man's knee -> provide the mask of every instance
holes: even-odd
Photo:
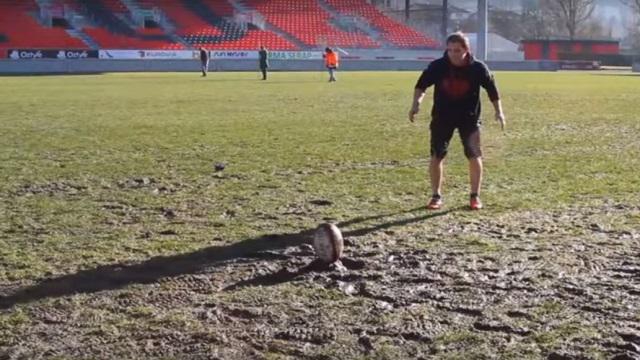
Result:
[[[479,145],[475,146],[476,145],[466,145],[465,143],[464,150],[465,155],[469,160],[473,159],[480,158],[482,157],[482,151]]]
[[[472,159],[482,157],[482,153],[480,137],[480,130],[476,128],[472,131],[465,131],[463,134],[461,131],[461,136],[465,155],[468,159]]]
[[[442,134],[432,131],[431,140],[430,145],[431,145],[430,149],[430,153],[432,158],[444,159],[448,153],[448,149],[450,136],[447,134]]]
[[[446,146],[444,146],[432,145],[430,155],[431,153],[431,159],[433,160],[437,160],[441,161],[447,156],[448,150]]]
[[[445,157],[440,157],[432,155],[430,159],[430,165],[433,166],[440,166],[444,163],[445,159]]]

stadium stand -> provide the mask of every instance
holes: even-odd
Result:
[[[192,9],[202,16],[210,16],[209,20],[218,26],[222,31],[222,36],[218,38],[206,39],[209,41],[200,41],[198,44],[210,49],[257,49],[260,45],[264,45],[273,50],[300,50],[296,45],[272,32],[262,30],[250,24],[244,27],[232,20],[235,11],[233,6],[226,0],[202,0],[200,5],[202,9],[195,7]],[[193,2],[189,2],[192,6],[199,3],[199,0]]]
[[[364,0],[320,0],[326,2],[337,11],[343,14],[361,17],[380,31],[384,39],[393,45],[400,48],[434,48],[438,46],[438,42],[425,36],[410,28],[391,19],[383,14],[374,6],[368,3]]]
[[[128,13],[129,11],[125,4],[118,0],[104,0],[102,1],[104,5],[104,6],[115,14],[119,14]]]
[[[84,13],[95,22],[99,26],[93,27],[86,27],[82,30],[93,39],[101,48],[120,49],[181,49],[185,47],[181,44],[175,43],[160,29],[147,30],[135,29],[131,27],[120,17],[116,15],[115,10],[123,14],[129,11],[119,0],[96,0],[88,2],[82,2],[80,9]]]
[[[438,43],[412,29],[389,18],[364,0],[236,0],[236,6],[258,16],[265,21],[263,25],[253,21],[238,21],[234,4],[228,0],[50,0],[45,2],[32,0],[0,0],[0,37],[1,47],[62,48],[74,48],[83,49],[92,46],[107,49],[176,49],[204,47],[212,50],[255,49],[262,45],[272,50],[305,50],[333,46],[368,49],[387,47],[404,49],[421,48],[438,48]],[[159,11],[170,26],[138,28],[132,20],[136,8]],[[55,26],[46,26],[38,19],[42,9],[47,9],[58,18]],[[64,21],[69,12],[83,16],[88,21],[77,29]],[[344,26],[343,19],[354,19],[368,26]],[[65,26],[72,28],[73,37],[66,31]]]
[[[203,3],[210,7],[213,12],[219,16],[224,17],[231,17],[235,14],[234,8],[232,4],[225,0],[203,0]]]
[[[273,50],[298,50],[297,46],[271,32],[265,31],[250,27],[246,29],[226,19],[234,14],[233,6],[225,0],[200,1],[196,0],[185,2],[167,2],[159,1],[154,3],[147,0],[146,5],[156,5],[166,14],[178,29],[178,34],[187,42],[195,47],[204,47],[211,50],[218,49],[222,50],[235,49],[257,49],[262,43]]]
[[[244,3],[260,12],[266,19],[270,23],[295,37],[305,44],[310,47],[320,47],[329,45],[351,48],[376,48],[381,45],[365,34],[358,32],[348,32],[342,31],[331,24],[330,19],[330,14],[321,7],[316,0],[273,0],[269,1],[259,0],[245,0]]]
[[[180,1],[156,1],[158,2],[145,1],[144,6],[149,8],[156,7],[164,12],[176,27],[178,35],[186,38],[193,35],[208,36],[217,36],[222,34],[222,31],[213,25],[208,23],[203,19],[193,12],[186,8],[184,4]]]
[[[178,43],[174,43],[167,39],[165,41],[166,35],[128,35],[112,33],[112,32],[104,28],[96,27],[86,27],[82,30],[93,39],[101,48],[108,49],[152,49],[173,50],[184,49],[183,45]],[[154,39],[155,36],[159,36],[159,39]]]
[[[39,23],[33,14],[37,14],[38,10],[38,6],[34,1],[28,0],[21,1],[5,0],[0,0],[0,33],[4,34],[9,41],[7,43],[3,43],[3,47],[30,48],[65,48],[84,49],[88,46],[81,40],[70,36],[63,28],[55,27],[46,27]]]
[[[67,11],[74,13],[79,13],[81,7],[79,3],[74,0],[52,0],[46,4],[42,4],[41,6],[54,11],[54,14],[58,17],[64,18],[68,15]]]

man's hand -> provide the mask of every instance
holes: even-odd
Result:
[[[502,131],[504,132],[506,124],[506,120],[503,112],[496,112],[495,116],[496,122],[497,120],[500,124]]]
[[[412,122],[414,122],[415,115],[419,113],[419,105],[416,105],[414,104],[409,112],[408,117],[409,115],[409,120]]]

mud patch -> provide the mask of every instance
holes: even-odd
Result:
[[[0,354],[26,354],[30,357],[45,357],[52,353],[75,357],[206,357],[212,354],[224,359],[264,358],[270,353],[299,358],[321,358],[327,354],[339,354],[346,359],[392,353],[394,358],[436,357],[466,350],[466,354],[520,354],[524,357],[555,359],[610,358],[635,358],[640,346],[640,284],[639,273],[640,235],[627,221],[640,213],[638,207],[606,205],[598,209],[507,213],[497,217],[472,219],[451,212],[433,220],[380,219],[381,224],[359,227],[355,220],[342,228],[347,245],[342,262],[330,265],[317,262],[310,243],[313,228],[294,234],[267,235],[224,247],[214,247],[196,253],[154,260],[105,275],[103,291],[99,286],[84,286],[75,284],[92,281],[88,276],[66,279],[65,286],[77,286],[77,294],[64,296],[60,306],[24,302],[28,318],[11,318],[11,306],[0,312],[1,319],[25,322],[31,326],[15,327],[0,345]],[[131,212],[146,211],[169,223],[184,216],[182,209],[170,207],[139,209],[118,202],[103,204],[105,211],[124,217]],[[128,286],[110,287],[108,280],[116,281],[126,274]],[[57,334],[64,334],[73,341],[44,343]]]
[[[36,183],[24,184],[13,191],[16,196],[31,196],[35,195],[58,196],[71,196],[84,194],[91,189],[86,185],[68,181],[55,181],[53,182],[44,183],[38,184]]]

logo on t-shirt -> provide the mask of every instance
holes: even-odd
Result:
[[[467,95],[471,87],[469,81],[463,78],[449,77],[445,77],[442,82],[443,89],[447,96],[453,99],[459,99]]]

